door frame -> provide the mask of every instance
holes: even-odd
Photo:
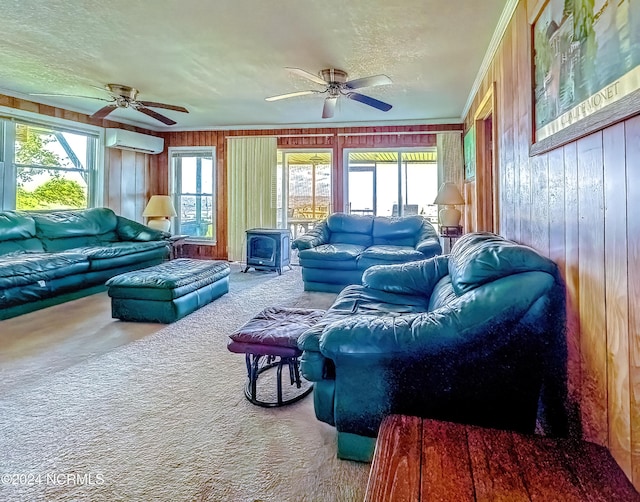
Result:
[[[499,177],[497,167],[497,157],[496,136],[497,130],[495,81],[483,97],[474,116],[474,121],[476,133],[476,153],[475,202],[476,230],[499,233]]]

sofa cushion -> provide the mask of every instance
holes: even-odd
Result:
[[[370,246],[373,242],[372,235],[373,217],[367,216],[358,216],[340,213],[334,213],[327,218],[327,226],[330,232],[329,243],[339,243],[360,245],[365,247]]]
[[[374,217],[372,233],[374,245],[383,245],[387,244],[401,246],[415,246],[417,238],[420,234],[424,221],[422,217],[418,215],[399,218]]]
[[[41,242],[36,237],[36,231],[35,222],[31,216],[17,211],[5,211],[0,213],[0,256],[14,253],[29,252],[44,252]]]
[[[31,216],[15,211],[5,211],[0,214],[0,242],[5,241],[27,239],[34,237],[36,234],[35,222]]]
[[[423,313],[427,310],[428,299],[422,296],[413,296],[391,293],[379,290],[367,288],[359,285],[350,285],[341,291],[330,308],[318,323],[301,335],[298,341],[298,347],[302,350],[320,351],[319,342],[324,328],[337,321],[358,314],[378,315],[382,317],[397,314]]]
[[[333,213],[327,219],[327,223],[328,229],[332,232],[337,232],[354,233],[371,235],[373,226],[373,217],[347,214],[343,213]]]
[[[23,253],[28,252],[45,252],[41,242],[37,238],[33,237],[32,238],[0,241],[0,257],[4,257],[9,254]]]
[[[23,253],[13,255],[7,260],[0,261],[0,289],[4,289],[36,283],[41,281],[45,283],[52,279],[85,272],[89,269],[89,263],[86,256],[76,253],[60,253],[56,254],[42,253]]]
[[[36,234],[42,241],[46,251],[55,252],[82,246],[83,245],[96,245],[102,242],[113,242],[119,240],[116,232],[117,218],[114,212],[107,208],[94,208],[80,211],[60,211],[33,215],[36,227]],[[84,236],[88,239],[83,240]]]
[[[333,244],[325,244],[309,249],[304,249],[299,252],[299,257],[303,266],[310,266],[304,264],[311,260],[318,260],[321,262],[330,262],[327,266],[319,268],[329,268],[334,266],[336,262],[351,261],[355,266],[356,260],[365,249],[365,246],[352,244],[339,243]]]
[[[543,256],[533,249],[505,239],[495,234],[487,232],[466,234],[458,240],[453,248],[449,258],[449,271],[453,288],[458,296],[486,283],[491,282],[506,276],[529,271],[543,271],[557,277],[557,268],[554,262]]]
[[[374,265],[381,265],[399,263],[403,263],[425,259],[425,255],[410,246],[378,245],[374,245],[364,250],[358,259],[358,268],[364,270]]]
[[[84,255],[89,259],[91,270],[100,270],[114,268],[139,261],[138,254],[154,250],[160,250],[159,258],[168,253],[167,243],[164,241],[131,241],[129,242],[120,242],[104,243],[100,245],[75,248],[70,251]]]

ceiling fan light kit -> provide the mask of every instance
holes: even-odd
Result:
[[[357,79],[349,81],[347,72],[332,68],[321,70],[318,76],[298,68],[286,67],[288,71],[325,87],[324,91],[312,90],[300,91],[268,97],[265,101],[272,101],[313,94],[328,94],[324,102],[322,118],[333,118],[338,98],[344,96],[349,99],[359,102],[385,112],[391,109],[392,105],[352,90],[364,87],[387,85],[393,83],[387,75],[376,75]]]

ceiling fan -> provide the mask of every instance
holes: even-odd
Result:
[[[96,111],[90,118],[102,119],[118,108],[132,108],[153,118],[167,125],[175,125],[177,122],[149,108],[148,107],[166,109],[185,113],[189,113],[186,108],[179,106],[149,101],[145,101],[137,100],[138,89],[128,86],[117,84],[107,84],[104,88],[95,86],[94,87],[112,94],[110,98],[104,98],[66,94],[33,93],[30,95],[47,96],[55,96],[78,97],[105,101],[111,103]]]
[[[289,72],[303,77],[315,83],[326,86],[323,91],[315,90],[310,90],[294,92],[265,98],[266,102],[319,93],[321,94],[328,93],[324,103],[322,118],[330,118],[334,116],[337,101],[340,95],[386,112],[391,109],[392,105],[354,91],[354,89],[372,86],[387,85],[393,83],[388,76],[381,74],[348,81],[346,71],[331,68],[322,70],[318,76],[298,68],[286,67]]]

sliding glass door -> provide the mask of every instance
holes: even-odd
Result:
[[[278,177],[277,190],[278,210],[277,221],[280,228],[290,227],[294,238],[313,227],[314,223],[326,217],[331,211],[332,206],[331,193],[331,151],[325,150],[311,150],[307,151],[295,150],[278,150]]]
[[[381,150],[348,150],[345,155],[345,189],[346,213],[382,216],[398,216],[414,214],[422,215],[437,225],[437,207],[433,202],[437,194],[437,169],[435,148],[427,149],[395,151]]]

